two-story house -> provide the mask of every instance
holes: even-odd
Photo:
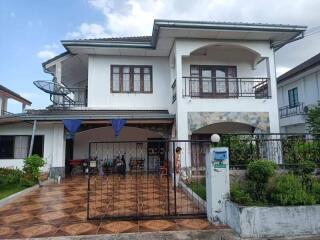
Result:
[[[309,108],[318,103],[320,99],[320,54],[318,54],[313,57],[300,64],[294,68],[277,78],[278,90],[278,99],[279,109],[280,127],[280,131],[284,133],[304,133],[308,131],[308,127],[306,124],[306,115]]]
[[[15,119],[15,123],[7,124],[9,118],[0,118],[0,135],[25,134],[43,135],[43,155],[47,163],[46,168],[51,169],[52,174],[59,174],[63,176],[69,159],[86,159],[90,155],[88,148],[90,142],[111,141],[141,141],[139,148],[142,155],[147,154],[148,146],[144,143],[149,139],[168,139],[183,140],[208,138],[212,133],[260,133],[279,132],[279,123],[274,52],[286,44],[301,38],[307,27],[289,25],[186,21],[154,20],[152,36],[71,40],[61,41],[67,51],[42,64],[45,71],[53,76],[53,81],[36,81],[35,85],[49,94],[53,104],[46,109],[29,111]],[[72,120],[79,120],[80,127],[71,141],[64,126],[70,129],[63,120],[67,120],[72,126]],[[119,136],[115,136],[113,123],[115,119],[125,123]],[[92,149],[91,155],[96,151],[102,152],[110,159],[110,149]],[[136,151],[137,145],[126,145],[125,152]],[[186,144],[183,154],[190,155],[190,148]],[[190,157],[188,161],[184,164],[190,164]]]

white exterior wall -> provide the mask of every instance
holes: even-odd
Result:
[[[114,109],[119,110],[123,109],[128,110],[168,110],[169,106],[171,103],[171,88],[170,79],[169,62],[168,57],[141,57],[119,56],[103,56],[91,55],[89,57],[88,90],[88,108]],[[153,93],[111,93],[110,84],[110,65],[152,65],[153,81]]]
[[[182,140],[189,139],[188,122],[188,112],[269,112],[269,118],[270,132],[279,132],[279,118],[277,106],[277,92],[274,57],[274,53],[268,42],[245,42],[229,41],[221,42],[217,41],[195,40],[186,40],[178,39],[175,44],[175,52],[177,87],[177,111],[176,115],[177,139]],[[269,99],[239,98],[235,99],[208,99],[184,98],[181,93],[183,92],[183,76],[190,76],[190,64],[202,64],[233,65],[237,66],[238,76],[245,77],[260,77],[255,74],[253,67],[254,59],[249,60],[249,55],[229,52],[229,56],[225,52],[208,59],[203,57],[190,57],[190,53],[197,49],[205,46],[216,45],[214,44],[222,45],[239,46],[248,50],[257,52],[261,57],[266,57],[269,64],[266,73],[263,77],[270,77],[270,85],[269,89],[272,97]],[[189,147],[185,145],[182,154],[182,158],[186,158],[186,162],[181,165],[191,166],[190,151]]]
[[[44,148],[43,157],[46,163],[44,167],[43,166],[43,171],[49,171],[50,166],[55,167],[65,167],[65,148],[64,131],[64,127],[62,123],[53,123],[42,124],[38,122],[37,124],[36,135],[44,135]],[[18,124],[12,124],[8,125],[0,126],[0,135],[32,135],[32,124],[24,123]],[[0,167],[17,167],[22,170],[23,164],[23,159],[0,159]]]
[[[178,93],[178,107],[177,116],[178,139],[188,139],[188,130],[187,113],[190,112],[269,112],[270,130],[272,132],[279,132],[277,101],[277,93],[274,60],[274,54],[268,42],[243,42],[229,41],[227,44],[239,46],[251,49],[258,53],[263,57],[267,57],[269,62],[269,70],[271,85],[271,99],[237,98],[239,99],[196,99],[184,98]],[[177,40],[175,45],[176,57],[176,64],[177,78],[181,84],[177,84],[177,91],[181,93],[183,88],[182,83],[182,76],[190,76],[189,70],[190,63],[198,64],[201,57],[192,57],[185,61],[182,60],[193,51],[204,46],[212,44],[224,44],[227,42],[186,40]],[[238,76],[245,77],[251,77],[256,76],[254,71],[249,62],[248,56],[244,55],[242,56],[235,53],[235,56],[226,57],[226,55],[214,60],[207,59],[199,62],[204,64],[211,63],[223,65],[223,63],[227,63],[231,65],[236,65],[238,70]]]
[[[285,82],[278,84],[278,100],[279,108],[289,105],[288,92],[289,90],[297,87],[298,91],[298,96],[299,102],[304,104],[304,106],[308,106],[316,104],[320,99],[320,67],[317,67],[285,81]],[[288,117],[280,119],[281,132],[300,133],[307,131],[307,127],[305,123],[307,117],[303,115],[295,115]]]

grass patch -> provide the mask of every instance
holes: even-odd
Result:
[[[187,184],[187,186],[201,198],[204,200],[206,200],[206,192],[205,179],[200,181],[195,181]]]
[[[28,187],[22,186],[20,184],[12,183],[11,184],[7,184],[3,186],[1,186],[0,191],[0,199],[2,199],[9,196],[22,190]]]

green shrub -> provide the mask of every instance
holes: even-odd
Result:
[[[295,174],[302,176],[307,175],[314,173],[315,170],[317,166],[316,163],[308,160],[304,160],[304,161],[299,162],[297,167],[295,171],[294,170]]]
[[[319,141],[314,141],[306,140],[305,138],[301,137],[292,137],[283,141],[283,147],[285,164],[299,164],[304,161],[317,162],[320,160],[319,152],[320,150],[320,146]]]
[[[316,178],[312,178],[311,185],[310,193],[314,196],[315,199],[317,204],[320,204],[320,183]]]
[[[266,190],[269,179],[271,177],[275,174],[275,171],[277,167],[277,165],[273,162],[266,160],[256,160],[248,164],[246,175],[246,176],[249,181],[249,186],[250,186],[248,190],[250,193],[253,200],[261,202],[265,202],[267,199],[267,194]]]
[[[235,202],[239,204],[248,206],[253,204],[253,200],[247,190],[244,184],[234,184],[231,186],[230,193],[230,197],[231,201]]]
[[[263,184],[267,183],[269,178],[275,174],[275,169],[276,171],[277,166],[274,162],[266,160],[255,160],[248,165],[246,175],[249,180],[259,183],[263,183]]]
[[[276,178],[275,184],[272,190],[271,197],[272,204],[284,206],[297,205],[308,205],[315,204],[316,200],[314,196],[313,195],[308,193],[304,188],[299,178],[296,176],[292,174],[284,174],[286,175],[281,175]]]
[[[225,135],[227,136],[223,136],[223,137],[218,145],[221,146],[227,146],[229,147],[230,155],[230,160],[229,158],[230,165],[247,165],[247,164],[255,159],[259,158],[259,141],[253,141],[251,136],[231,136]]]
[[[28,175],[24,175],[20,180],[20,185],[26,187],[30,187],[36,184],[36,183],[32,176]]]
[[[19,183],[22,176],[23,176],[23,172],[21,170],[15,169],[0,168],[0,185],[11,184],[17,184]]]
[[[40,177],[40,168],[44,166],[45,162],[40,156],[36,155],[32,155],[24,160],[24,165],[23,169],[25,173],[32,181],[37,182],[39,181]]]

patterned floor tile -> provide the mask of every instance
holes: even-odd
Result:
[[[133,232],[137,232],[138,230],[138,224],[130,221],[114,221],[112,222],[103,224],[99,227],[111,233],[116,233]]]
[[[210,226],[206,220],[177,220],[177,222],[169,220],[127,221],[87,221],[87,178],[81,177],[66,178],[60,185],[56,184],[52,184],[46,185],[27,194],[19,198],[14,202],[1,207],[0,210],[0,238],[18,238],[41,237],[111,233],[131,232],[142,231],[159,231],[191,229],[205,229]],[[90,200],[89,204],[90,208],[90,216],[98,218],[104,216],[114,217],[123,215],[135,217],[138,212],[144,216],[157,215],[167,215],[169,210],[173,213],[174,205],[174,200],[172,186],[170,186],[169,192],[160,190],[167,187],[166,180],[161,182],[154,175],[134,176],[129,175],[125,177],[105,177],[109,182],[104,182],[100,180],[100,187],[94,196]],[[176,200],[178,214],[186,210],[199,211],[197,207],[191,204],[190,200],[186,196],[180,189],[177,189]],[[170,204],[168,210],[168,195],[170,198]]]
[[[25,237],[29,238],[32,237],[49,236],[53,235],[57,230],[56,227],[55,227],[51,225],[33,225],[35,226],[28,227],[18,231],[19,233]]]
[[[8,224],[10,224],[22,222],[27,222],[31,220],[32,220],[33,216],[31,214],[27,213],[19,213],[17,214],[9,215],[2,219],[2,221]]]
[[[72,223],[74,224],[69,224],[62,227],[61,230],[69,235],[75,235],[92,234],[96,234],[98,230],[98,226],[95,225],[91,223]]]
[[[15,232],[14,228],[5,226],[0,226],[0,238],[8,238],[14,234]]]
[[[204,230],[208,228],[210,226],[209,222],[205,219],[177,219],[176,222],[178,225],[184,229]]]
[[[139,222],[139,227],[141,227],[145,229],[143,230],[156,231],[172,230],[176,227],[174,222],[167,220],[151,220],[147,221],[143,221]]]

